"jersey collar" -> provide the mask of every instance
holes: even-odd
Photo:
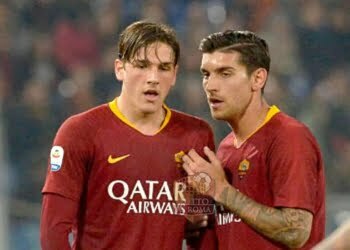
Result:
[[[125,117],[120,110],[117,104],[117,98],[107,104],[111,110],[119,119],[130,127],[134,129],[143,134],[141,131],[136,128],[136,126]],[[164,103],[163,106],[164,110],[165,108],[166,113],[165,117],[159,129],[155,134],[157,134],[163,130],[169,122],[171,117],[171,111]]]
[[[268,112],[262,124],[256,128],[256,130],[251,133],[245,140],[238,145],[238,143],[235,137],[234,138],[234,146],[238,148],[241,146],[252,136],[260,129],[272,119],[276,114],[280,112],[279,108],[276,106],[274,105],[270,107]]]

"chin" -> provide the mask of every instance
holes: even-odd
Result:
[[[142,111],[142,113],[147,114],[152,114],[157,112],[159,110],[157,109],[153,108],[155,109],[149,108],[143,108]]]
[[[156,103],[152,104],[148,104],[144,105],[143,106],[141,109],[143,113],[148,114],[155,113],[161,109],[162,109],[162,104],[158,105],[160,104],[155,104]]]
[[[211,110],[211,115],[213,119],[218,120],[223,120],[223,115],[218,112],[212,111]]]

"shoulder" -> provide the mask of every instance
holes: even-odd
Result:
[[[212,131],[212,129],[210,125],[203,119],[196,116],[191,115],[177,110],[171,109],[172,115],[172,119],[174,123],[187,129],[192,130],[208,130]]]
[[[59,129],[58,133],[81,133],[79,134],[91,132],[95,130],[108,114],[108,106],[105,104],[102,105],[98,106],[90,109],[84,112],[73,115],[68,118],[64,121]]]
[[[235,133],[231,132],[223,139],[222,139],[219,145],[219,149],[217,150],[221,150],[228,147],[228,148],[232,148],[234,140],[234,134]]]
[[[276,130],[277,134],[279,132],[283,132],[283,134],[290,135],[302,133],[303,134],[307,134],[311,135],[312,134],[309,128],[303,123],[295,118],[292,117],[282,112],[279,112],[276,116],[271,119],[271,127]]]
[[[304,143],[317,145],[317,141],[316,139],[310,130],[305,124],[298,120],[282,112],[280,112],[272,118],[268,127],[267,132],[274,141],[283,142],[287,143],[291,145],[296,145],[296,143]]]

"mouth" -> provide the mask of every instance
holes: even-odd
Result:
[[[148,101],[154,101],[158,98],[159,94],[159,92],[155,90],[149,89],[151,90],[147,90],[143,92],[144,95]]]
[[[223,102],[224,101],[220,99],[215,97],[208,97],[208,101],[211,108],[215,108],[214,109],[219,107]]]

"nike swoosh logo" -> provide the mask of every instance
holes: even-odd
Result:
[[[113,164],[114,164],[124,159],[125,159],[131,155],[129,154],[125,155],[119,157],[117,157],[115,158],[111,156],[113,155],[109,155],[108,159],[108,163]]]

